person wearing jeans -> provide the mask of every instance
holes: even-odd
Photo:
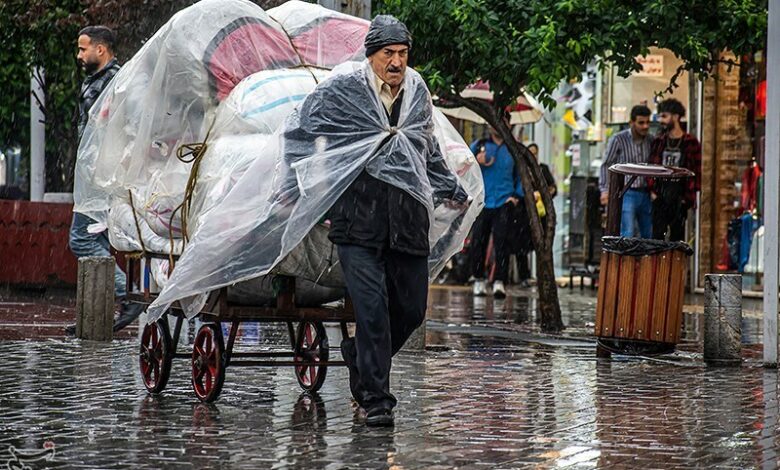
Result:
[[[632,107],[629,129],[618,132],[612,136],[608,143],[604,160],[600,170],[599,184],[601,193],[601,204],[606,205],[609,199],[609,191],[608,171],[609,167],[615,164],[648,164],[654,139],[649,133],[651,110],[643,104]],[[621,236],[648,238],[652,238],[652,203],[645,178],[636,178],[624,195],[621,216]]]
[[[112,257],[110,250],[110,244],[105,231],[95,234],[89,233],[88,227],[97,222],[86,215],[74,212],[69,237],[69,246],[71,251],[77,258],[102,256],[100,257]],[[115,297],[122,300],[126,295],[126,275],[115,262],[114,267],[115,274],[114,277]]]
[[[120,68],[113,51],[116,35],[112,30],[104,26],[87,26],[79,32],[77,61],[88,75],[82,84],[79,96],[79,111],[78,132],[80,140],[89,119],[89,111]],[[111,256],[109,242],[105,232],[90,233],[88,228],[97,222],[84,214],[74,213],[69,236],[69,245],[72,253],[78,258],[94,256]],[[126,275],[115,262],[115,296],[121,303],[121,312],[113,327],[115,332],[125,327],[138,317],[143,310],[141,305],[127,303],[125,299],[126,293]],[[66,327],[66,334],[75,335],[76,325],[70,325]]]
[[[642,238],[652,238],[652,214],[653,206],[649,192],[645,189],[628,189],[624,195],[621,217],[621,236],[628,237],[636,236],[637,233]]]

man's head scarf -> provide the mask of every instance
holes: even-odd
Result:
[[[411,48],[412,44],[412,38],[410,33],[405,24],[393,16],[387,15],[378,15],[373,20],[370,25],[364,44],[367,58],[372,55],[384,47],[389,45],[402,44]]]

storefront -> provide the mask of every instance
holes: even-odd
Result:
[[[724,53],[724,60],[733,62],[739,66],[720,65],[717,79],[710,79],[703,83],[702,117],[701,136],[703,152],[703,176],[699,219],[700,223],[698,241],[699,246],[698,285],[702,286],[704,274],[714,272],[735,272],[743,274],[743,289],[748,292],[761,292],[763,287],[763,184],[765,119],[766,113],[766,66],[761,52],[753,56],[736,57]]]
[[[698,135],[699,110],[696,86],[691,91],[690,78],[684,71],[676,77],[676,87],[668,91],[672,77],[677,73],[682,63],[671,51],[651,48],[648,55],[638,59],[643,69],[627,77],[620,77],[614,67],[608,66],[601,71],[592,66],[583,77],[582,83],[592,79],[593,85],[573,90],[580,101],[592,91],[589,106],[581,102],[568,106],[569,115],[563,118],[573,129],[573,138],[568,150],[571,171],[567,178],[569,182],[567,200],[564,212],[566,221],[564,269],[576,273],[593,272],[598,267],[601,253],[600,240],[605,217],[604,208],[600,207],[598,180],[600,169],[609,138],[618,131],[628,128],[631,109],[634,105],[645,104],[653,112],[651,130],[655,135],[659,130],[656,112],[657,103],[663,98],[674,97],[683,103],[689,111],[683,125]],[[695,225],[692,221],[689,240],[694,241]]]
[[[689,218],[686,239],[696,249],[691,264],[689,286],[702,287],[705,273],[738,272],[743,274],[743,286],[746,291],[761,291],[763,271],[763,177],[764,120],[766,113],[766,65],[761,54],[739,58],[724,53],[724,62],[717,71],[717,77],[702,81],[683,72],[676,80],[677,85],[671,93],[666,89],[681,63],[669,50],[652,49],[644,61],[643,71],[626,78],[618,77],[613,70],[605,74],[602,106],[604,133],[603,138],[591,151],[591,155],[602,157],[609,137],[619,130],[627,127],[631,106],[644,103],[653,111],[651,133],[659,130],[655,113],[657,103],[664,98],[673,97],[685,104],[688,112],[683,126],[702,143],[702,187],[695,215]],[[592,166],[600,165],[600,159],[594,161]]]

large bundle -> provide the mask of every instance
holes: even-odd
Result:
[[[294,167],[287,157],[285,134],[297,126],[296,110],[320,82],[328,82],[333,65],[363,56],[362,45],[368,22],[294,0],[266,13],[245,0],[204,0],[174,16],[117,75],[95,105],[79,150],[75,193],[76,210],[108,224],[111,242],[117,249],[182,253],[170,280],[167,269],[155,269],[155,277],[164,289],[151,318],[172,301],[197,296],[195,301],[184,302],[190,315],[197,312],[208,290],[273,274],[290,275],[322,286],[343,287],[343,279],[323,222],[328,202],[339,196],[361,165],[371,165],[384,131],[380,122],[368,122],[372,135],[325,153],[341,158],[311,158],[312,164]],[[409,152],[433,152],[441,156],[476,203],[465,213],[434,204],[426,176],[417,171],[428,192],[409,188],[429,209],[431,220],[431,271],[433,275],[460,246],[482,203],[482,181],[472,153],[446,119],[436,111],[434,129],[408,129],[410,138],[418,139],[422,147]],[[328,181],[328,185],[303,190],[301,201],[279,201],[280,180]],[[407,86],[419,91],[414,107],[434,112],[420,76],[410,69]],[[182,144],[206,141],[202,152],[177,158],[176,151]],[[359,63],[347,63],[332,75],[340,76],[362,70]],[[355,160],[346,169],[342,163],[347,155]],[[191,240],[183,250],[183,229]],[[328,136],[312,136],[319,146]],[[314,206],[309,205],[312,196],[319,198]],[[181,206],[187,208],[183,222]],[[311,297],[321,299],[322,290]]]
[[[176,150],[183,144],[202,141],[211,125],[218,106],[243,79],[254,73],[308,65],[326,68],[362,54],[362,40],[369,22],[299,1],[292,1],[267,13],[247,0],[203,0],[178,13],[156,33],[120,71],[92,108],[89,121],[79,148],[74,193],[78,210],[102,222],[106,221],[108,211],[117,199],[127,199],[127,190],[132,188],[137,197],[136,207],[152,229],[160,236],[181,236],[181,222],[171,219],[175,207],[181,202],[191,166],[176,159]]]

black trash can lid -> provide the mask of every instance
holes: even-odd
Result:
[[[687,243],[681,242],[670,242],[659,240],[639,238],[633,238],[613,236],[602,237],[602,250],[606,252],[630,256],[641,256],[652,255],[668,251],[680,251],[689,256],[693,255],[693,250]]]
[[[614,164],[608,168],[608,172],[621,174],[629,176],[648,177],[659,179],[683,179],[695,176],[693,172],[685,168],[642,163],[640,164],[626,163],[628,164]]]

